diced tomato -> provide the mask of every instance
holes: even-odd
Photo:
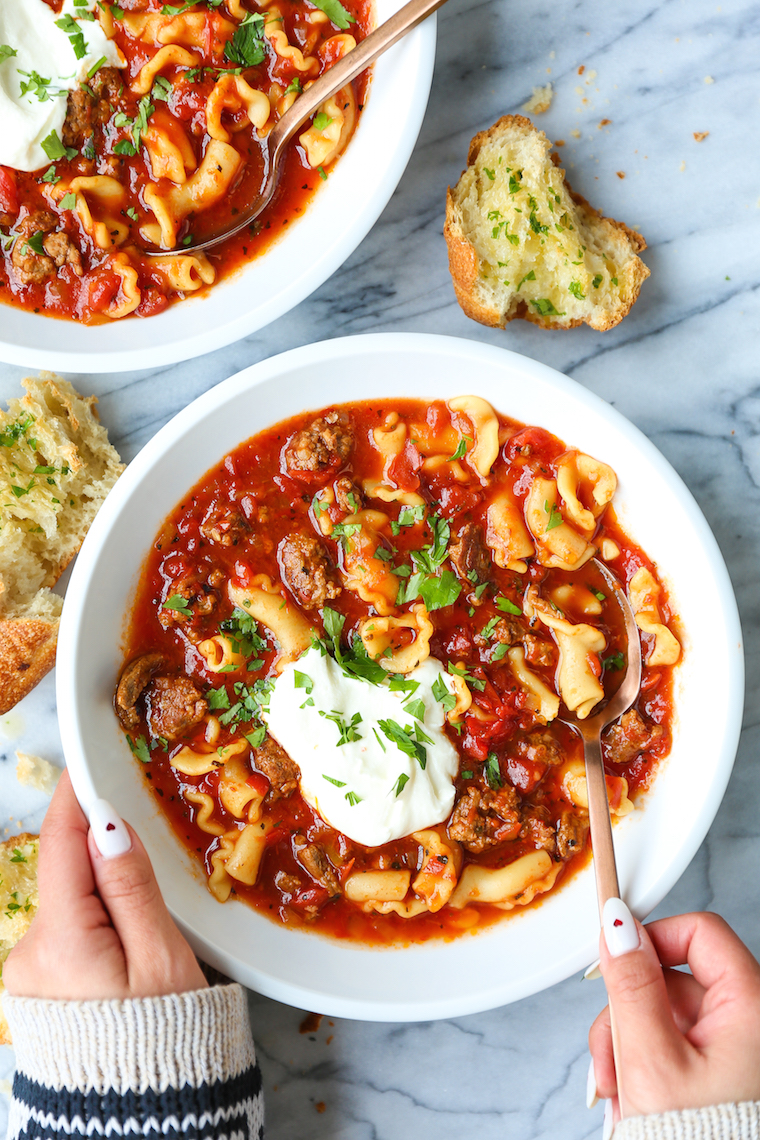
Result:
[[[271,830],[266,834],[265,845],[268,848],[275,846],[288,835],[290,829],[288,824],[284,820],[277,822]]]
[[[140,317],[146,317],[154,315],[161,312],[166,309],[169,303],[168,297],[158,288],[148,287],[142,291],[141,301],[134,313]]]
[[[557,438],[547,431],[539,427],[530,426],[512,436],[506,443],[504,447],[504,456],[507,461],[512,462],[520,455],[536,456],[551,461],[565,449]]]
[[[122,283],[121,276],[107,269],[100,269],[87,276],[86,284],[87,294],[86,308],[92,313],[105,311],[112,303],[118,294]]]
[[[0,212],[10,214],[14,216],[18,214],[19,208],[17,187],[15,171],[7,167],[0,166]]]
[[[465,718],[465,731],[462,741],[463,748],[468,754],[481,761],[486,759],[489,751],[496,745],[502,744],[513,735],[517,725],[515,720],[507,716],[502,715],[489,721],[484,721],[468,714]]]
[[[253,788],[257,795],[264,797],[269,789],[270,783],[266,776],[256,771],[251,773],[246,779],[246,783]]]
[[[314,913],[320,909],[326,904],[330,897],[329,892],[323,887],[315,886],[298,892],[289,903],[290,907],[299,913]]]
[[[506,757],[507,776],[511,784],[525,795],[533,791],[546,773],[547,767],[545,763],[533,761],[526,758]]]
[[[420,484],[418,473],[421,467],[422,459],[417,448],[408,438],[401,452],[393,459],[388,468],[388,477],[395,487],[407,492],[416,491]]]
[[[588,653],[586,656],[586,660],[589,670],[596,678],[600,678],[602,673],[602,666],[598,654],[592,653]]]

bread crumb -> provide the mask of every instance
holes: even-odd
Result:
[[[322,1014],[311,1012],[303,1019],[299,1027],[299,1033],[304,1034],[314,1033],[319,1029],[323,1018]]]
[[[574,92],[580,96],[583,96],[584,92],[584,88],[580,86],[576,86],[574,90],[576,91]]]
[[[612,121],[608,118],[603,118],[598,125],[598,129],[602,129],[605,125],[610,125]]]
[[[616,173],[618,178],[622,180],[625,179],[626,175],[625,172],[621,171],[617,171]]]
[[[586,84],[590,84],[596,77],[598,73],[594,69],[588,72],[586,80]]]
[[[521,107],[524,111],[534,114],[540,114],[545,112],[550,108],[553,97],[553,91],[552,84],[548,83],[543,87],[534,87],[532,97]]]
[[[321,1114],[326,1111],[326,1107],[325,1102],[321,1101],[315,1103],[316,1111]]]
[[[706,138],[707,138],[710,132],[708,131],[701,131],[699,132],[693,132],[693,138],[698,142],[702,142]]]
[[[61,774],[62,770],[41,757],[17,751],[16,756],[17,760],[16,775],[17,780],[23,785],[31,787],[43,792],[48,796],[52,796]]]
[[[715,83],[714,78],[708,75],[704,79],[704,83],[709,85]]]
[[[560,140],[555,140],[553,145],[556,147],[562,147],[566,145],[564,139],[558,139]]]
[[[685,161],[682,160],[679,167],[679,171],[682,172],[686,169],[686,165]]]
[[[577,128],[571,130],[571,136],[576,139],[581,139],[581,131]]]
[[[581,65],[578,69],[578,75],[582,75],[584,73],[585,69],[585,65]]]

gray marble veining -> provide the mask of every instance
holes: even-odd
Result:
[[[737,593],[746,641],[748,677],[745,727],[734,774],[714,825],[692,864],[656,913],[715,908],[760,954],[760,881],[754,871],[760,852],[759,726],[760,398],[759,310],[760,166],[750,127],[760,108],[757,61],[760,44],[760,8],[748,0],[625,0],[613,5],[591,0],[521,5],[503,0],[450,0],[439,16],[439,44],[433,91],[420,139],[399,188],[372,232],[338,272],[298,308],[244,341],[191,362],[150,372],[86,378],[81,384],[99,395],[101,415],[126,460],[132,457],[163,423],[194,397],[246,365],[308,341],[377,330],[439,332],[505,345],[564,371],[616,406],[655,442],[690,487],[718,538]],[[484,1140],[579,1140],[601,1133],[601,1110],[584,1108],[588,1027],[604,1001],[601,984],[571,980],[502,1010],[441,1022],[401,1026],[326,1019],[315,1033],[299,1034],[302,1013],[251,994],[250,1009],[266,1083],[269,1140],[309,1137],[315,1140],[459,1140],[476,1134]],[[650,245],[645,258],[652,272],[633,311],[618,328],[602,335],[585,328],[553,334],[516,321],[505,331],[487,330],[464,318],[453,299],[442,236],[444,189],[460,175],[471,134],[521,106],[535,85],[554,84],[554,103],[537,121],[552,139],[566,141],[560,152],[572,186],[603,211],[639,227]],[[61,760],[52,676],[0,724],[0,827],[39,827],[45,797],[18,787],[12,775],[16,746]],[[22,369],[0,365],[0,398],[16,394]],[[0,1076],[10,1074],[13,1054],[0,1048]],[[509,962],[483,962],[484,970],[509,970]],[[0,1096],[0,1135],[6,1124]]]

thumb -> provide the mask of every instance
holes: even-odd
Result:
[[[95,800],[90,809],[89,849],[96,887],[122,945],[130,994],[134,997],[154,996],[203,987],[206,983],[188,944],[177,928],[166,907],[145,848],[137,835],[106,800]]]
[[[655,949],[644,927],[637,922],[624,902],[618,898],[609,898],[604,906],[600,944],[600,964],[616,1026],[619,1059],[624,1075],[631,1068],[640,1069],[644,1060],[648,1069],[666,1065],[670,1070],[674,1062],[684,1061],[691,1047],[676,1026],[671,1008],[662,967]]]

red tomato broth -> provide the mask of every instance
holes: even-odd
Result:
[[[165,630],[158,619],[161,603],[173,593],[184,572],[212,567],[244,585],[251,573],[281,577],[277,557],[278,542],[295,528],[315,532],[313,500],[316,491],[338,473],[337,467],[321,478],[295,478],[287,473],[282,457],[287,440],[314,419],[314,412],[298,415],[245,441],[204,476],[167,519],[144,564],[126,639],[125,661],[156,649],[204,690],[224,684],[234,702],[232,686],[243,674],[222,675],[208,671],[183,630],[190,628],[195,641],[212,635],[233,607],[223,592],[214,613]],[[296,830],[323,846],[334,862],[342,882],[352,870],[414,866],[419,843],[410,837],[376,848],[364,848],[327,825],[297,792],[272,804],[268,813],[274,824],[255,887],[234,884],[234,895],[276,921],[335,937],[373,944],[406,944],[474,932],[527,908],[504,911],[486,903],[422,914],[411,919],[365,912],[342,896],[324,904],[316,916],[304,914],[303,906],[320,901],[318,884],[310,884],[293,899],[275,885],[277,873],[304,878],[304,869],[295,857],[291,840]],[[473,638],[496,613],[491,596],[471,614],[463,592],[453,605],[430,613],[435,628],[430,653],[444,663],[462,664],[485,683],[482,691],[473,690],[474,705],[497,719],[487,724],[467,715],[462,736],[449,725],[446,732],[461,754],[457,794],[469,787],[485,788],[482,761],[496,750],[501,780],[547,812],[552,822],[572,806],[560,786],[560,764],[551,767],[508,752],[510,745],[534,720],[525,707],[525,696],[505,662],[483,663]],[[197,811],[181,799],[183,786],[210,793],[216,805],[214,816],[227,830],[237,823],[217,799],[218,771],[199,778],[182,777],[168,762],[182,744],[193,747],[204,742],[204,723],[165,750],[155,746],[143,773],[178,837],[209,873],[217,842],[196,825]],[[672,666],[645,669],[639,709],[666,731],[660,743],[624,764],[605,763],[616,787],[624,776],[632,800],[650,788],[660,759],[668,753],[673,715]],[[499,416],[506,441],[492,469],[493,480],[511,485],[519,499],[527,494],[527,469],[553,474],[553,463],[567,447],[542,429],[528,428]],[[355,437],[349,467],[364,478],[381,478],[382,458],[370,442],[372,431],[392,409],[409,423],[426,416],[430,424],[448,413],[442,401],[426,407],[414,400],[394,400],[392,406],[373,401],[340,406],[350,414]],[[521,575],[493,566],[494,594],[518,601],[531,580],[548,586],[571,581],[608,591],[600,575],[587,565],[572,573],[548,568],[530,560],[528,574]],[[216,505],[234,502],[264,523],[246,547],[222,547],[203,539],[200,523]],[[625,534],[608,506],[593,541],[611,537],[621,550],[609,566],[626,584],[640,564],[655,569],[648,557]],[[453,532],[457,524],[482,517],[484,494],[479,486],[453,487],[451,496],[435,495],[442,481],[424,476]],[[536,847],[530,837],[519,835],[476,855],[465,851],[465,861],[498,868]],[[330,606],[346,616],[343,640],[372,609],[346,588]],[[624,626],[614,602],[596,622],[607,638],[606,654],[614,654],[625,646]],[[563,760],[582,760],[582,743],[569,727],[554,721],[547,729],[560,745]],[[412,525],[392,537],[396,563],[430,539]],[[589,843],[562,866],[555,890],[589,862]],[[553,688],[553,667],[532,663],[529,668]],[[263,667],[254,677],[267,676],[275,654],[262,650]],[[418,479],[413,462],[396,467],[403,479]],[[393,516],[398,504],[370,502]],[[240,738],[223,728],[219,744]],[[139,731],[150,736],[143,718]],[[528,905],[541,906],[544,894]],[[524,448],[515,455],[515,440]],[[318,627],[320,617],[308,614]]]
[[[201,295],[267,251],[304,212],[329,172],[311,167],[297,137],[288,147],[274,200],[250,226],[206,253],[216,273],[215,282],[191,292],[174,291],[143,250],[155,248],[140,235],[141,226],[156,219],[142,197],[149,182],[166,190],[173,185],[165,178],[154,179],[144,143],[133,157],[114,150],[131,137],[129,127],[113,125],[118,112],[134,121],[141,98],[126,86],[161,45],[146,45],[128,35],[117,21],[114,40],[128,61],[121,73],[124,85],[109,121],[94,128],[95,158],[78,153],[73,159],[59,159],[31,173],[0,166],[0,234],[13,235],[26,216],[41,211],[54,215],[56,227],[80,249],[84,273],[79,277],[70,263],[60,267],[50,281],[24,284],[13,267],[9,243],[0,257],[0,301],[28,311],[90,324],[109,322],[105,310],[121,288],[121,278],[110,269],[114,253],[128,252],[143,297],[133,316],[149,316],[192,295]],[[108,250],[99,248],[89,236],[74,209],[63,209],[44,192],[51,189],[43,176],[53,168],[58,179],[68,184],[74,177],[100,174],[115,176],[129,191],[117,219],[129,229],[125,241]],[[199,68],[165,66],[158,74],[172,81],[172,95],[164,102],[149,96],[154,110],[149,122],[161,120],[185,128],[199,162],[207,144],[205,106],[216,77],[236,67],[213,48],[212,36]],[[180,229],[175,253],[182,254],[182,240],[192,234],[197,240],[221,231],[245,208],[261,187],[265,143],[239,111],[232,119],[232,142],[246,162],[223,200],[206,211],[190,215]],[[269,45],[264,64],[240,69],[252,87],[265,90],[275,81],[285,88],[300,75],[291,61],[281,59]],[[315,10],[303,0],[277,0],[290,44],[303,48],[310,42],[304,15]],[[374,18],[371,0],[347,0],[347,9],[355,19],[348,30],[358,42],[371,30]],[[366,71],[353,84],[358,117],[367,97],[370,77]],[[139,5],[122,4],[128,16],[131,10],[161,12],[164,0],[143,0]],[[321,55],[315,50],[320,75],[335,62],[329,50]],[[207,24],[212,27],[229,14],[223,9],[207,11]],[[325,38],[341,34],[336,25],[325,23]],[[258,12],[253,0],[241,0],[247,10]],[[191,70],[201,71],[193,83],[186,78]],[[47,1],[57,11],[55,0]]]

